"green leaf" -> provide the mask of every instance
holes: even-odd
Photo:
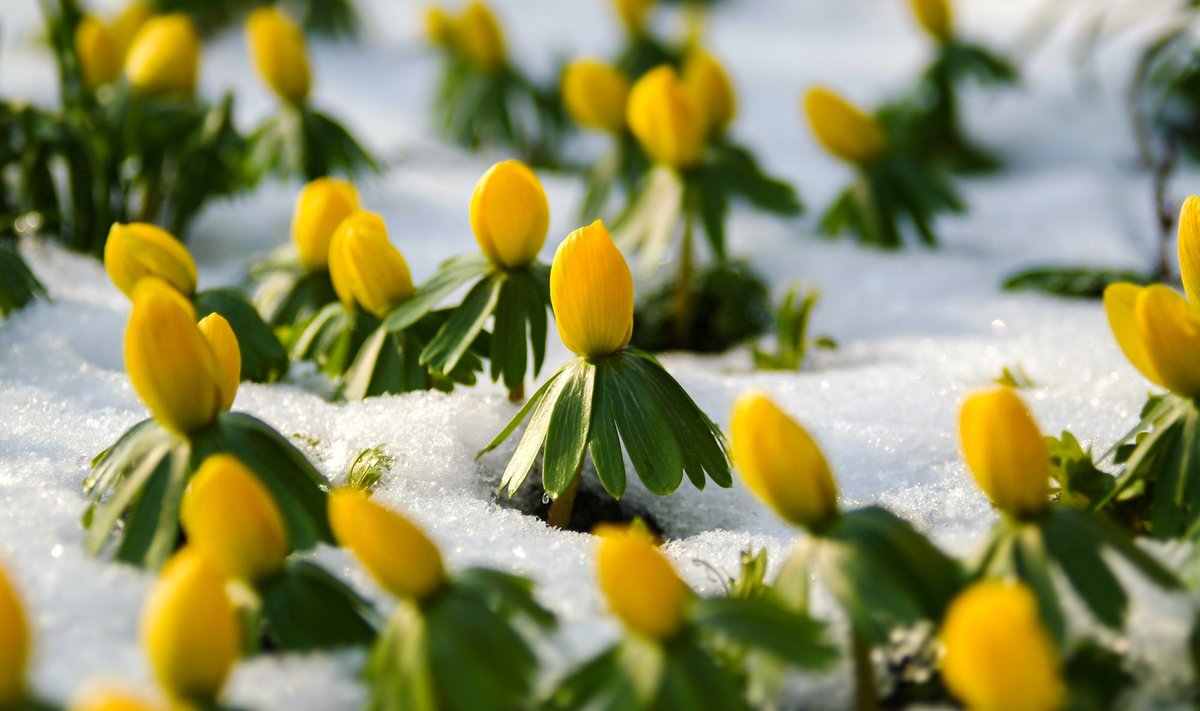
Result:
[[[615,397],[617,385],[608,382],[613,376],[608,359],[597,363],[595,367],[595,378],[589,446],[589,451],[599,479],[607,492],[615,499],[621,499],[626,488],[626,476],[623,453],[615,422]]]
[[[541,396],[537,398],[537,403],[526,429],[502,477],[501,490],[507,490],[510,496],[518,490],[527,477],[547,436],[550,425],[551,416],[577,362],[572,361],[552,377],[543,387]],[[532,398],[504,431],[510,432],[534,403]],[[488,449],[498,443],[494,442]]]
[[[602,384],[606,391],[604,395],[611,402],[616,426],[638,477],[652,493],[662,496],[672,493],[680,484],[683,474],[683,457],[681,446],[658,400],[646,390],[646,382],[637,368],[636,357],[624,351],[608,358],[602,366],[610,369]]]
[[[259,591],[262,602],[262,614],[266,624],[265,634],[279,651],[300,652],[351,646],[366,646],[374,641],[380,620],[370,603],[340,581],[309,560],[289,560],[282,574],[264,585]]]
[[[1063,572],[1071,585],[1093,614],[1104,624],[1114,630],[1122,629],[1128,602],[1128,596],[1102,557],[1100,542],[1087,535],[1085,530],[1069,524],[1075,517],[1061,518],[1053,511],[1038,520],[1041,530],[1046,552]]]
[[[692,610],[694,623],[749,648],[767,652],[783,661],[804,668],[824,668],[837,659],[837,650],[825,637],[825,626],[804,614],[789,609],[768,596],[751,598],[710,598],[697,601]]]
[[[237,339],[241,357],[241,379],[257,382],[274,382],[286,374],[289,363],[288,355],[276,336],[251,303],[235,290],[222,288],[198,292],[194,298],[197,318],[201,319],[211,313],[218,313],[227,320]]]
[[[363,674],[370,692],[370,697],[366,708],[370,711],[393,711],[400,708],[409,711],[438,711],[440,707],[431,671],[428,650],[428,626],[421,610],[411,601],[401,600],[386,624],[367,661]]]
[[[473,279],[483,276],[491,270],[491,265],[482,254],[470,254],[453,258],[443,263],[432,277],[418,288],[415,293],[393,310],[384,321],[385,326],[392,331],[404,330],[421,319],[455,291]]]
[[[532,581],[520,576],[486,568],[472,568],[461,572],[454,578],[454,584],[459,592],[476,597],[487,606],[506,618],[522,618],[543,629],[551,629],[557,624],[554,614],[537,602]]]
[[[686,637],[670,644],[665,650],[664,663],[655,700],[651,708],[708,711],[723,711],[749,708],[729,674],[719,666],[709,653]]]
[[[1089,299],[1100,299],[1108,285],[1125,282],[1141,285],[1147,285],[1156,281],[1144,274],[1127,270],[1081,267],[1038,267],[1024,270],[1009,277],[1003,282],[1003,289],[1010,291],[1034,291],[1062,297]]]
[[[449,317],[421,353],[420,363],[431,367],[438,372],[450,372],[469,349],[473,341],[483,329],[485,324],[495,311],[504,282],[503,278],[494,276],[478,282],[467,294],[461,304],[452,311]],[[496,346],[493,342],[493,355]],[[524,345],[522,336],[522,355]]]
[[[92,531],[111,530],[112,517],[124,514],[124,527],[115,555],[117,560],[153,570],[161,566],[176,548],[180,540],[179,506],[188,476],[188,445],[177,441],[172,445],[151,453],[100,510],[103,522]],[[98,544],[92,551],[99,551]]]
[[[564,377],[564,384],[555,404],[548,425],[543,470],[543,485],[545,492],[555,499],[565,491],[579,475],[592,419],[592,406],[596,369],[591,363],[581,359]]]

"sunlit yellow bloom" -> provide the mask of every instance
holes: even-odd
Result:
[[[664,65],[650,71],[635,83],[630,93],[627,108],[627,120],[631,130],[645,151],[655,162],[677,168],[687,168],[699,161],[706,134],[706,114],[697,97],[685,87],[673,68]]]
[[[407,264],[402,254],[389,242],[385,223],[378,214],[358,210],[342,221],[336,230],[330,244],[329,267],[334,288],[340,299],[348,308],[359,307],[381,318],[413,293],[414,287]]]
[[[397,597],[422,599],[437,591],[445,581],[445,571],[439,550],[423,531],[402,515],[372,501],[361,490],[344,488],[333,491],[329,497],[329,519],[335,538],[340,546],[348,548],[378,583]]]
[[[220,411],[229,411],[236,397],[241,377],[241,353],[237,338],[227,320],[219,314],[214,312],[200,320],[197,325],[212,349],[217,364],[219,381],[220,401]]]
[[[944,651],[941,663],[943,678],[950,691],[971,711],[1055,711],[1064,705],[1066,694],[1057,651],[1039,616],[1036,599],[1029,589],[1019,583],[990,580],[971,585],[954,600],[947,611],[940,636]]]
[[[146,278],[141,280],[132,295],[133,305],[125,336],[125,363],[132,385],[155,419],[167,429],[184,436],[211,425],[221,410],[223,399],[220,365],[210,343],[196,324],[194,308],[179,292],[160,279]]]
[[[517,160],[506,160],[492,166],[477,182],[470,203],[470,221],[476,239],[481,249],[491,262],[499,267],[510,270],[524,268],[535,260],[545,241],[549,224],[549,207],[545,192],[537,176],[527,165]]]
[[[454,36],[456,45],[468,62],[478,68],[489,71],[495,70],[505,65],[507,60],[504,35],[494,14],[487,5],[476,0],[468,4],[455,24]]]
[[[26,673],[30,654],[31,636],[29,627],[22,602],[4,569],[0,566],[0,708],[16,708],[24,698],[26,687]]]
[[[432,6],[425,9],[424,19],[425,34],[430,43],[437,46],[446,46],[452,41],[453,29],[453,21],[444,9],[438,6]]]
[[[176,94],[190,95],[194,92],[197,78],[200,49],[200,40],[190,19],[185,14],[172,14],[150,18],[145,22],[134,37],[125,61],[124,71],[131,85],[140,93],[153,96]]]
[[[154,15],[153,8],[146,2],[135,0],[126,5],[122,10],[112,21],[109,27],[115,50],[119,62],[123,63],[132,44],[134,38],[146,21]]]
[[[113,82],[120,74],[120,60],[109,29],[100,20],[90,15],[85,15],[77,26],[74,38],[75,51],[78,56],[83,80],[86,86],[91,89]]]
[[[574,230],[558,247],[552,265],[550,279],[551,301],[559,334],[566,347],[578,355],[591,358],[607,356],[625,347],[631,338],[633,323],[633,285],[631,271],[601,220],[597,220],[590,225]]]
[[[970,395],[963,404],[960,414],[960,438],[965,460],[980,487],[997,507],[1008,513],[1019,516],[1038,513],[1047,507],[1051,474],[1048,449],[1043,436],[1032,416],[1016,392],[1005,386]]]
[[[134,288],[142,278],[150,276],[161,278],[186,296],[192,296],[197,284],[197,272],[195,262],[185,246],[167,231],[148,223],[113,223],[105,244],[104,261],[106,270],[114,285],[128,296],[132,296]]]
[[[1184,202],[1179,216],[1178,239],[1178,256],[1183,284],[1190,303],[1200,310],[1200,197],[1190,196]]]
[[[230,671],[241,654],[239,621],[225,589],[225,583],[217,567],[198,551],[184,549],[175,555],[164,567],[143,608],[141,627],[142,647],[161,687],[175,698],[209,702],[217,698]]]
[[[302,189],[295,202],[291,231],[294,244],[297,248],[301,265],[308,271],[318,271],[327,269],[330,243],[335,230],[346,217],[359,209],[359,198],[355,187],[347,181],[335,178],[321,177],[310,182]]]
[[[284,12],[274,7],[265,7],[252,12],[245,23],[246,39],[258,72],[269,86],[283,99],[293,104],[303,104],[307,97],[311,86],[311,76],[308,56],[303,32]]]
[[[102,689],[89,692],[69,706],[69,711],[160,711],[159,707],[134,694],[114,689]]]
[[[181,521],[188,538],[189,546],[211,560],[225,576],[252,581],[264,579],[280,571],[290,550],[286,526],[279,509],[269,491],[241,461],[228,454],[216,454],[208,457],[194,475],[184,495],[181,506]]]
[[[564,70],[561,89],[565,108],[574,121],[584,127],[619,134],[625,127],[626,106],[630,87],[629,81],[619,69],[599,61],[588,59],[581,59],[570,63]]]
[[[612,612],[630,630],[654,639],[665,640],[675,635],[682,628],[693,593],[679,577],[672,565],[646,534],[626,527],[604,526],[595,531],[599,537],[596,560],[599,584]]]
[[[803,105],[811,128],[818,142],[831,154],[845,161],[860,166],[871,162],[887,151],[887,140],[877,121],[835,93],[823,88],[812,88],[805,94]]]
[[[934,38],[943,41],[949,39],[953,33],[953,10],[948,0],[910,0],[910,5],[919,25]]]
[[[695,94],[707,120],[708,133],[719,134],[724,132],[733,119],[736,112],[736,97],[733,85],[723,66],[711,55],[703,51],[694,51],[689,54],[683,69],[683,80],[688,89]]]
[[[731,441],[734,462],[749,490],[786,520],[799,526],[810,527],[826,521],[837,512],[837,487],[828,464],[817,444],[809,434],[764,394],[752,391],[740,396],[734,407],[731,424]]]
[[[641,34],[644,30],[645,19],[648,13],[656,3],[656,0],[614,0],[614,7],[626,30],[632,34]]]

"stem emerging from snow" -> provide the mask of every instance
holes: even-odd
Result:
[[[511,403],[519,403],[524,400],[525,394],[524,381],[515,387],[509,390],[508,394],[508,398]]]
[[[855,703],[854,707],[856,711],[875,711],[879,709],[873,664],[871,658],[871,645],[858,631],[851,629],[851,641],[855,690]]]
[[[568,486],[551,504],[547,522],[550,526],[561,529],[565,529],[569,527],[576,495],[581,481],[583,464],[582,459],[572,481]]]
[[[683,234],[680,256],[680,268],[674,296],[674,325],[675,347],[684,348],[688,340],[691,323],[691,296],[690,289],[692,277],[693,241],[693,217],[691,211],[685,206],[685,211]]]

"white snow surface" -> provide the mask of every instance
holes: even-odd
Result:
[[[1083,72],[1070,66],[1070,33],[1060,32],[1022,64],[1026,80],[1019,90],[970,97],[970,130],[1006,156],[1009,168],[997,177],[963,183],[970,214],[940,222],[943,247],[884,254],[814,235],[815,216],[848,178],[847,170],[819,151],[798,114],[799,92],[813,83],[827,83],[868,105],[905,86],[930,50],[900,3],[877,0],[734,0],[719,5],[708,29],[709,46],[729,66],[741,99],[733,134],[756,150],[768,168],[796,183],[810,211],[791,223],[737,208],[729,226],[732,253],[746,256],[780,294],[793,280],[822,289],[814,331],[836,337],[843,346],[802,373],[753,373],[745,351],[721,357],[663,356],[664,365],[723,427],[739,392],[761,387],[816,435],[838,476],[844,508],[880,503],[906,518],[956,554],[969,554],[996,517],[961,463],[956,434],[957,409],[966,391],[988,385],[1004,366],[1022,365],[1039,385],[1024,394],[1046,432],[1069,429],[1100,450],[1133,425],[1149,386],[1120,355],[1098,304],[1001,292],[999,282],[1017,268],[1051,262],[1144,268],[1151,262],[1153,223],[1148,177],[1135,170],[1132,139],[1120,104],[1138,34],[1118,38]],[[95,261],[45,244],[26,244],[25,252],[52,296],[0,323],[0,554],[28,604],[37,639],[32,684],[45,696],[63,702],[96,681],[154,688],[137,642],[138,612],[153,577],[136,569],[89,557],[82,552],[82,482],[90,459],[146,414],[123,371],[122,339],[129,306]],[[497,501],[496,484],[516,440],[478,462],[473,457],[515,412],[499,387],[489,383],[450,394],[422,393],[334,405],[321,398],[328,385],[303,366],[285,384],[242,386],[235,407],[264,419],[295,440],[331,479],[341,477],[358,450],[382,444],[395,459],[376,496],[419,521],[442,547],[452,569],[482,564],[531,576],[542,601],[562,617],[562,633],[542,651],[548,668],[559,669],[608,643],[618,631],[594,589],[591,537],[553,529]],[[340,117],[389,164],[384,174],[361,185],[366,207],[382,213],[417,279],[428,277],[443,258],[475,249],[466,210],[473,183],[503,153],[469,156],[437,144],[428,117],[438,63],[420,44],[421,4],[407,1],[360,0],[367,37],[358,47],[314,40],[315,104]],[[685,483],[675,495],[655,499],[633,484],[628,498],[665,526],[669,552],[688,581],[706,592],[717,586],[697,560],[733,572],[741,549],[766,546],[777,565],[796,535],[741,487],[696,491]],[[286,240],[296,185],[266,184],[255,193],[205,211],[190,237],[204,287],[243,283],[248,265]],[[358,653],[250,659],[235,670],[226,698],[232,704],[259,709],[349,709],[362,704]],[[605,0],[510,0],[495,2],[518,60],[544,78],[559,58],[587,54],[611,56],[619,36]],[[1136,591],[1129,644],[1144,685],[1130,704],[1156,708],[1176,703],[1190,675],[1182,645],[1190,617],[1188,601],[1166,597],[1126,576]],[[37,2],[6,0],[2,13],[0,94],[53,102],[53,67],[37,40]],[[249,68],[240,31],[232,30],[206,46],[201,84],[207,95],[234,88],[246,127],[270,112],[274,102]],[[1031,0],[959,0],[963,32],[1003,49],[1015,44],[1042,3]],[[545,258],[573,225],[580,188],[571,178],[543,174],[553,214]],[[845,668],[803,680],[793,691],[807,708],[839,708],[847,704]],[[389,604],[347,554],[322,548],[318,559],[385,605]],[[547,374],[569,356],[552,331]],[[591,156],[602,144],[592,136],[571,146],[573,155]],[[1174,184],[1178,198],[1200,188],[1195,175],[1185,174]],[[828,600],[817,598],[820,613],[837,618]]]

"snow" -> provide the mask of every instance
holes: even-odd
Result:
[[[804,373],[754,373],[744,352],[713,358],[668,354],[662,361],[707,412],[725,426],[735,396],[751,386],[765,390],[815,434],[838,476],[844,508],[880,503],[913,522],[954,553],[969,554],[995,518],[957,452],[957,408],[967,390],[988,385],[1003,367],[1020,364],[1039,386],[1024,393],[1046,433],[1069,429],[1100,450],[1132,426],[1149,386],[1118,353],[1099,305],[1000,292],[1001,278],[1021,267],[1055,262],[1143,268],[1150,262],[1153,223],[1148,178],[1133,169],[1133,146],[1120,103],[1136,36],[1120,38],[1097,58],[1091,85],[1069,66],[1070,39],[1060,32],[1025,64],[1026,84],[1018,91],[970,97],[971,130],[1008,157],[1010,169],[994,178],[964,184],[971,213],[941,222],[943,248],[883,254],[814,237],[814,216],[846,181],[846,170],[819,151],[799,118],[798,93],[813,82],[829,84],[868,104],[901,87],[922,60],[926,46],[899,4],[868,0],[739,0],[723,3],[710,24],[710,46],[730,67],[741,96],[734,134],[757,150],[768,168],[797,183],[810,213],[790,224],[738,209],[730,222],[731,253],[747,256],[780,293],[794,280],[822,289],[814,330],[837,338],[843,347]],[[145,414],[123,371],[121,343],[129,306],[96,262],[44,244],[26,244],[25,253],[53,296],[0,323],[0,554],[28,603],[36,634],[33,686],[50,698],[66,701],[86,682],[98,680],[153,688],[137,642],[137,619],[151,578],[138,570],[87,557],[82,549],[80,485],[91,458]],[[328,385],[300,366],[287,383],[271,386],[243,384],[235,407],[264,419],[295,440],[332,480],[340,478],[360,449],[381,445],[395,459],[376,496],[422,523],[444,551],[452,569],[484,564],[534,577],[542,601],[562,617],[564,631],[542,651],[551,669],[599,649],[617,632],[594,588],[590,537],[553,530],[496,498],[495,489],[516,439],[478,462],[473,458],[515,411],[496,385],[333,405],[320,397]],[[315,43],[315,104],[341,118],[388,162],[385,174],[362,185],[364,205],[381,213],[419,280],[444,258],[475,249],[466,216],[470,190],[484,169],[504,153],[470,157],[436,143],[427,122],[437,63],[421,49],[419,3],[360,0],[368,35],[362,47]],[[674,496],[658,499],[632,485],[627,503],[665,525],[670,553],[689,582],[709,592],[718,586],[696,559],[732,572],[744,547],[766,547],[777,566],[795,535],[740,487],[697,492],[685,484]],[[242,283],[247,265],[287,239],[294,185],[273,185],[205,212],[191,236],[203,287]],[[364,698],[356,677],[361,653],[253,659],[237,668],[225,698],[233,705],[264,709],[355,709]],[[583,54],[610,56],[618,36],[604,0],[509,0],[497,3],[514,53],[540,77],[560,58]],[[1145,684],[1138,701],[1144,705],[1177,702],[1190,674],[1182,649],[1190,608],[1130,579],[1137,590],[1129,643]],[[4,7],[0,95],[53,101],[53,73],[36,40],[37,4],[9,2]],[[201,84],[206,94],[235,89],[244,126],[268,114],[274,102],[248,69],[241,32],[231,31],[206,48]],[[1033,0],[959,0],[966,32],[1003,48],[1017,41],[1041,3]],[[545,258],[571,228],[580,189],[569,177],[543,175],[553,213]],[[799,695],[817,708],[845,704],[843,670],[799,684]],[[343,552],[323,548],[316,557],[386,605],[386,599]],[[546,376],[568,356],[552,331]],[[1174,186],[1178,197],[1200,188],[1196,174],[1185,174]],[[594,137],[571,147],[582,156],[598,146]],[[818,597],[818,610],[833,615],[829,601]]]

